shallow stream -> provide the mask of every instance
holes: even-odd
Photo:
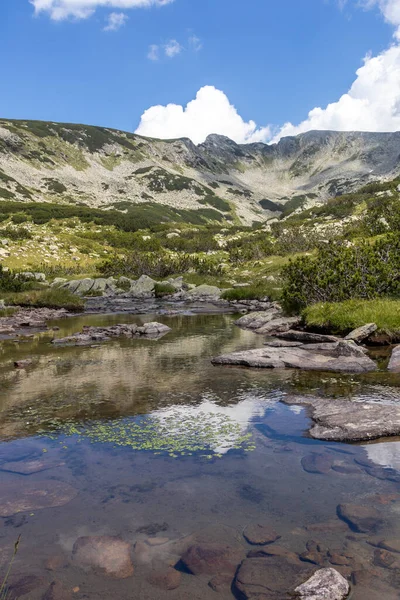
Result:
[[[10,579],[16,597],[40,599],[51,581],[59,581],[76,599],[131,600],[234,598],[230,586],[213,591],[208,574],[195,576],[178,562],[188,540],[201,543],[240,544],[245,554],[254,548],[241,535],[248,524],[269,523],[281,537],[276,544],[300,555],[311,541],[321,545],[326,565],[331,566],[328,553],[346,556],[348,564],[334,566],[347,576],[356,571],[351,598],[358,600],[399,598],[400,568],[377,565],[376,544],[381,539],[400,539],[400,483],[368,468],[371,464],[400,470],[400,441],[395,438],[368,444],[352,445],[315,441],[306,436],[310,420],[304,408],[282,404],[285,395],[310,393],[334,397],[363,398],[399,402],[400,376],[380,372],[361,376],[213,367],[209,359],[219,354],[263,345],[263,338],[235,327],[232,315],[159,316],[93,315],[68,319],[52,324],[60,329],[0,344],[0,574],[5,572],[17,538],[22,536]],[[74,544],[81,536],[118,536],[131,545],[134,574],[126,579],[110,578],[70,557]],[[143,323],[158,319],[173,329],[160,340],[116,340],[91,347],[53,347],[52,336],[63,337],[79,331],[83,325],[107,325],[125,322]],[[374,533],[357,533],[337,517],[337,505],[347,503],[376,508],[382,514],[382,523]],[[175,564],[182,573],[179,587],[171,591],[154,584],[153,573]],[[301,460],[313,453],[321,454],[332,467],[316,474],[305,470]],[[27,358],[33,359],[32,367],[16,370],[13,361]],[[41,488],[50,496],[50,507],[41,507]],[[35,460],[38,470],[27,475],[20,472]]]

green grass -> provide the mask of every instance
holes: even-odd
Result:
[[[156,298],[161,298],[174,294],[176,291],[175,287],[171,284],[167,283],[157,283],[155,286],[155,294]]]
[[[66,290],[57,288],[52,289],[38,290],[33,290],[24,292],[10,293],[2,294],[6,304],[25,307],[52,308],[56,309],[63,308],[75,312],[81,312],[84,308],[84,303],[82,299]]]
[[[8,308],[0,309],[0,318],[10,317],[10,316],[14,315],[17,310],[16,308],[12,307],[6,307]],[[0,295],[1,297],[1,293],[0,291]]]
[[[307,326],[314,327],[327,328],[336,333],[344,333],[368,323],[376,323],[379,332],[390,334],[400,332],[400,300],[380,299],[374,300],[350,300],[338,303],[321,303],[312,305],[306,308],[303,312],[303,316]]]

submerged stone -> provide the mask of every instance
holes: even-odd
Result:
[[[254,524],[246,527],[243,533],[244,537],[250,544],[257,545],[264,545],[273,543],[281,537],[271,526],[263,524]]]
[[[25,475],[29,475],[62,466],[65,463],[57,463],[48,461],[40,460],[34,460],[25,462],[21,461],[16,461],[4,463],[0,466],[0,470]]]
[[[216,543],[205,543],[190,546],[186,552],[182,555],[181,560],[191,573],[195,575],[229,573],[234,574],[244,555],[244,551],[240,548]]]
[[[148,582],[152,585],[160,589],[168,591],[178,588],[181,582],[182,576],[180,572],[170,566],[169,568],[162,570],[156,571],[150,574],[148,578]]]
[[[22,512],[62,506],[71,501],[79,493],[76,489],[66,483],[55,481],[46,481],[33,483],[20,480],[17,482],[3,483],[0,489],[0,516],[7,517]]]
[[[133,575],[134,570],[130,553],[131,548],[129,543],[124,541],[117,537],[107,536],[85,536],[77,539],[73,547],[73,558],[75,563],[82,568],[90,568],[99,573],[112,578],[119,579],[127,578]]]
[[[372,507],[368,507],[352,504],[340,504],[337,508],[337,515],[348,524],[354,532],[365,533],[373,532],[383,525],[383,521],[381,513]]]
[[[303,468],[306,472],[317,474],[324,474],[328,473],[331,469],[332,465],[332,459],[328,455],[317,453],[312,453],[305,456],[301,459],[301,463]]]
[[[268,600],[273,599],[282,600],[291,598],[290,591],[296,587],[304,578],[304,574],[309,572],[305,564],[294,565],[280,558],[272,557],[263,557],[259,558],[248,558],[243,561],[236,575],[234,586],[241,596],[247,600]]]

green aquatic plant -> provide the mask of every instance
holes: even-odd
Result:
[[[255,450],[251,433],[243,433],[241,425],[224,414],[199,412],[194,415],[185,415],[181,412],[176,411],[165,415],[156,416],[152,415],[133,419],[121,419],[110,421],[96,421],[80,425],[70,422],[60,424],[52,434],[46,433],[47,437],[58,439],[60,435],[68,437],[76,436],[79,440],[87,439],[94,443],[106,443],[121,447],[128,447],[137,451],[147,451],[157,455],[166,454],[174,458],[185,456],[198,455],[208,459],[221,456],[229,450],[233,449],[247,451]],[[59,443],[65,444],[65,439]]]

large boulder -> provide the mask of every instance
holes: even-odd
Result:
[[[301,600],[344,600],[348,596],[350,589],[349,583],[347,581],[339,572],[332,568],[325,568],[319,570],[309,579],[294,590]]]
[[[77,539],[73,547],[73,558],[76,565],[82,568],[90,568],[94,571],[103,575],[116,579],[123,579],[132,576],[134,571],[130,553],[131,548],[129,543],[124,541],[117,537],[107,536],[85,536]]]
[[[377,325],[374,323],[370,323],[357,328],[350,332],[345,338],[345,340],[351,340],[359,343],[368,338],[373,333],[377,330]]]
[[[395,347],[394,347],[389,363],[388,367],[389,371],[396,372],[400,372],[400,345]]]
[[[97,293],[107,295],[111,295],[115,293],[117,289],[113,278],[106,279],[104,278],[98,278],[94,279],[90,278],[84,278],[86,279],[66,281],[54,280],[52,287],[59,287],[67,290],[74,294],[82,297],[89,294]]]
[[[211,362],[216,365],[235,365],[260,368],[289,368],[309,370],[349,372],[360,373],[375,370],[376,366],[374,362],[366,356],[362,349],[358,347],[352,342],[339,341],[335,343],[323,344],[305,344],[294,347],[276,347],[275,345],[257,349],[235,352],[214,358]]]
[[[221,289],[215,286],[208,285],[202,284],[190,290],[186,294],[186,298],[191,301],[194,300],[216,300],[220,299],[222,293]]]
[[[136,298],[148,298],[153,297],[156,283],[153,279],[146,275],[142,275],[138,280],[133,282],[129,291],[129,295]]]

